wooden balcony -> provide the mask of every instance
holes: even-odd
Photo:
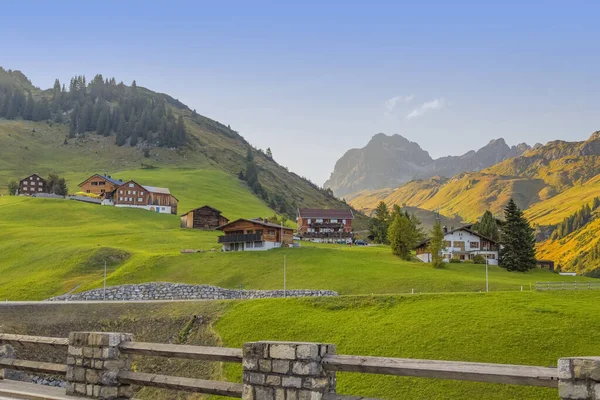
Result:
[[[236,234],[220,236],[218,238],[218,243],[235,243],[250,242],[263,241],[262,234],[254,233],[256,234]]]
[[[299,235],[300,237],[309,239],[318,238],[325,238],[342,239],[353,238],[353,233],[349,232],[308,232],[300,234]]]

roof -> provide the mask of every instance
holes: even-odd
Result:
[[[46,180],[39,175],[40,174],[35,173],[30,175],[25,178],[21,179],[19,182],[25,181],[26,180],[31,177],[36,176],[42,180],[44,181]]]
[[[205,206],[198,207],[194,209],[192,209],[187,212],[183,214],[180,215],[183,216],[188,214],[188,213],[204,208],[208,208],[220,214],[223,212],[215,208],[208,205],[203,205]]]
[[[141,186],[149,192],[153,193],[166,194],[171,194],[169,189],[167,188],[155,187],[151,186],[139,185]]]
[[[117,186],[119,186],[126,182],[123,182],[125,181],[115,179],[108,175],[94,174],[79,184],[78,186],[82,186],[84,183],[97,176],[104,179],[109,182]]]
[[[444,236],[448,235],[461,230],[466,231],[474,235],[493,243],[494,244],[498,244],[498,242],[479,233],[473,230],[472,229],[473,224],[469,224],[448,231],[444,233]],[[420,247],[428,243],[429,243],[430,239],[429,238],[419,243],[416,247]]]
[[[236,223],[240,221],[244,221],[264,226],[283,229],[293,230],[293,228],[271,223],[256,219],[250,219],[240,218],[236,220],[229,222],[228,223],[218,227],[217,229],[220,230],[223,228]]]
[[[321,209],[303,208],[299,208],[298,211],[298,218],[308,218],[345,219],[355,219],[352,210],[348,209]]]

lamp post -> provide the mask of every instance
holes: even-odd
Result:
[[[486,262],[486,292],[489,292],[489,285],[488,268],[488,260],[487,253],[485,258]]]
[[[284,255],[284,262],[283,266],[284,278],[284,299],[286,296],[286,255]]]
[[[106,298],[106,285],[107,269],[107,265],[105,260],[104,262],[104,278],[103,295],[103,299],[105,302]]]

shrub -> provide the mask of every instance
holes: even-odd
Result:
[[[486,260],[484,256],[478,254],[474,256],[472,261],[476,264],[486,264]]]
[[[455,257],[452,258],[448,261],[451,263],[461,263],[461,260],[459,258]]]

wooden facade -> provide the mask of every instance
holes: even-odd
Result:
[[[93,194],[103,197],[109,197],[114,191],[116,189],[124,183],[123,181],[114,179],[110,176],[106,175],[95,174],[79,184],[80,190],[81,192]]]
[[[160,188],[140,185],[134,181],[129,181],[118,187],[113,194],[113,200],[116,207],[126,207],[143,208],[153,212],[177,214],[178,200],[171,194],[167,188]]]
[[[302,238],[307,240],[333,242],[341,240],[351,241],[353,237],[353,233],[352,222],[354,218],[352,210],[334,209],[309,209],[306,208],[298,210],[297,222],[298,224],[298,235]]]
[[[212,207],[207,205],[191,210],[181,216],[181,228],[212,230],[218,229],[217,228],[228,223],[229,219],[223,216],[221,211]]]
[[[248,251],[265,250],[292,245],[294,232],[292,228],[266,222],[260,219],[239,219],[217,228],[226,234],[219,237],[219,243],[223,243],[223,251]]]
[[[33,174],[19,181],[19,194],[28,195],[30,196],[35,194],[44,193],[48,193],[49,191],[46,180],[37,174]]]

